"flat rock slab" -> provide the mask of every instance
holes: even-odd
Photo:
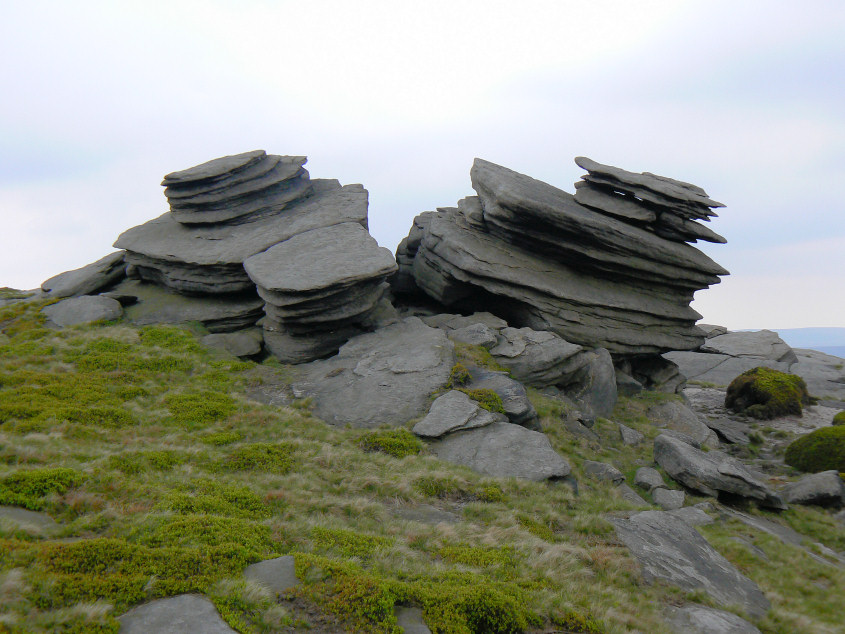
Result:
[[[204,634],[235,634],[236,630],[232,629],[221,617],[213,603],[203,595],[187,594],[164,599],[156,600],[136,607],[119,617],[121,634],[194,634],[200,632]]]
[[[790,371],[792,363],[776,361],[759,357],[734,357],[724,354],[682,351],[675,351],[664,354],[663,357],[677,364],[680,368],[680,372],[690,380],[722,386],[727,386],[735,378],[744,372],[758,366],[762,366],[786,372]]]
[[[593,480],[609,482],[619,485],[625,481],[624,474],[617,468],[613,465],[597,461],[585,460],[582,464],[582,468],[585,474]]]
[[[501,330],[498,342],[490,351],[495,360],[501,365],[509,369],[514,378],[537,387],[572,383],[577,372],[586,365],[588,359],[582,352],[582,346],[568,342],[555,333],[524,328],[516,328],[506,327]]]
[[[267,153],[263,150],[254,150],[244,153],[220,157],[186,169],[169,173],[163,179],[163,185],[168,185],[200,181],[211,180],[243,170],[265,158]]]
[[[734,566],[714,549],[697,531],[682,520],[666,512],[658,511],[644,511],[636,514],[629,519],[611,518],[618,535],[642,566],[642,573],[647,582],[657,579],[662,579],[687,591],[703,590],[719,603],[726,606],[738,605],[752,616],[761,617],[769,610],[770,604],[757,585],[738,571]]]
[[[467,387],[471,389],[488,389],[493,391],[502,399],[502,406],[507,417],[512,423],[529,427],[538,427],[538,415],[531,402],[523,385],[503,372],[499,372],[476,367],[469,367],[472,380]]]
[[[154,324],[176,324],[192,322],[199,322],[212,333],[236,331],[253,325],[265,315],[263,311],[264,301],[254,294],[235,296],[188,296],[169,291],[154,284],[133,280],[125,280],[115,290],[123,294],[138,297],[137,303],[127,307],[125,311],[126,320],[138,326]]]
[[[637,469],[634,480],[634,484],[650,492],[651,491],[658,488],[666,488],[666,485],[660,473],[656,469],[649,467],[642,467]]]
[[[213,333],[205,336],[201,339],[201,343],[209,347],[221,350],[238,357],[245,358],[251,357],[259,354],[262,349],[262,332],[258,329],[252,329],[244,331],[240,331],[229,333]]]
[[[497,345],[497,336],[496,332],[483,323],[477,323],[465,327],[449,331],[449,337],[454,341],[471,345],[480,346],[489,349]]]
[[[440,459],[454,464],[465,465],[482,474],[497,477],[513,477],[536,481],[568,476],[571,469],[566,460],[554,451],[545,435],[510,423],[497,422],[490,425],[451,434],[430,445],[431,451]]]
[[[633,446],[640,444],[645,438],[643,434],[638,431],[619,423],[618,426],[621,439],[624,445]]]
[[[397,621],[397,625],[403,628],[404,634],[431,634],[430,630],[423,620],[422,611],[420,608],[395,606],[394,611]]]
[[[59,525],[50,516],[45,513],[33,511],[13,506],[0,506],[0,520],[7,520],[15,523],[26,531],[34,530],[40,533],[51,533],[58,529]]]
[[[845,401],[845,359],[840,357],[813,350],[803,349],[794,349],[798,360],[790,367],[790,371],[804,379],[811,394],[828,399],[834,400]]]
[[[48,297],[61,298],[92,294],[97,291],[117,282],[125,276],[124,251],[119,251],[108,255],[95,262],[80,268],[62,273],[48,279],[41,284],[41,290],[45,292]]]
[[[666,511],[677,510],[683,507],[686,494],[682,491],[659,487],[652,490],[652,498],[656,504]]]
[[[703,452],[675,438],[662,434],[654,440],[654,459],[673,479],[689,488],[714,497],[718,496],[720,492],[739,496],[753,500],[762,506],[782,509],[786,507],[781,497],[753,475],[739,460],[717,451]]]
[[[399,425],[425,414],[431,405],[430,395],[447,383],[455,361],[453,345],[442,330],[426,326],[419,318],[411,317],[402,321],[351,339],[341,347],[336,356],[300,366],[303,378],[294,384],[294,391],[314,398],[316,415],[327,423],[360,427],[376,427],[384,424]]]
[[[415,425],[412,430],[414,434],[426,438],[436,438],[455,431],[485,426],[497,421],[507,421],[507,417],[502,414],[490,412],[482,407],[464,393],[457,390],[452,390],[434,400],[429,412],[424,419]]]
[[[764,330],[753,332],[732,332],[708,338],[700,348],[701,352],[722,354],[734,357],[749,357],[791,363],[796,362],[797,358],[791,347],[782,340],[775,331]]]
[[[378,278],[385,278],[397,270],[395,259],[389,250],[379,246],[362,225],[354,222],[347,222],[328,227],[304,232],[274,246],[264,252],[249,258],[244,262],[245,269],[255,283],[265,289],[282,293],[308,293],[334,287],[342,287]]]
[[[108,297],[84,295],[65,299],[42,309],[42,313],[53,323],[60,327],[91,323],[99,321],[108,321],[118,319],[123,315],[123,309],[120,303],[116,300]]]
[[[682,607],[668,606],[666,613],[667,621],[675,630],[679,634],[760,634],[760,630],[749,622],[732,613],[703,606],[690,604]]]
[[[301,584],[295,573],[295,560],[293,556],[283,556],[274,559],[262,561],[248,566],[244,571],[244,577],[261,585],[275,594],[281,594]]]
[[[702,421],[716,433],[720,440],[733,444],[746,445],[750,444],[750,440],[747,434],[749,427],[747,424],[736,421],[726,417],[714,418],[703,417]]]
[[[623,482],[616,487],[617,492],[621,498],[633,504],[641,506],[649,506],[648,502],[644,499],[626,483]]]
[[[719,444],[717,436],[699,417],[695,412],[681,402],[675,401],[667,401],[648,408],[646,415],[657,427],[670,429],[687,435],[693,438],[697,444],[717,448]]]

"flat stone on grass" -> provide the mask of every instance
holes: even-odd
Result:
[[[261,585],[275,594],[281,594],[301,584],[295,573],[295,561],[293,556],[288,555],[256,563],[249,566],[244,570],[244,577]]]
[[[133,608],[118,618],[120,622],[120,634],[198,634],[235,634],[236,630],[232,629],[221,617],[213,603],[204,596],[193,594],[186,594],[152,601]]]

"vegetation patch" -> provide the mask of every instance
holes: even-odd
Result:
[[[236,402],[230,395],[204,390],[203,391],[168,394],[164,400],[173,417],[174,421],[190,428],[194,428],[207,425],[228,418],[236,409]]]
[[[474,485],[456,478],[445,478],[433,476],[423,476],[413,481],[413,487],[424,496],[459,501],[504,502],[506,497],[501,487],[498,483],[493,482]]]
[[[321,550],[329,550],[346,557],[356,557],[365,559],[373,556],[378,549],[391,547],[393,543],[392,538],[363,534],[345,529],[333,529],[316,526],[311,531],[314,547]]]
[[[283,545],[274,539],[270,527],[250,519],[199,514],[170,518],[160,523],[141,537],[140,543],[152,547],[214,547],[228,545],[234,545],[244,550],[244,558],[259,559],[275,556],[284,550]]]
[[[760,366],[747,371],[735,378],[727,388],[725,407],[758,419],[770,419],[782,416],[802,414],[802,405],[808,405],[814,402],[809,394],[804,380],[799,376]]]
[[[471,382],[472,377],[468,369],[463,364],[457,363],[452,367],[446,387],[452,389],[465,386]]]
[[[463,392],[472,399],[479,403],[480,406],[492,412],[505,413],[502,399],[494,390],[485,388],[475,389],[460,388],[460,391]]]
[[[294,445],[287,443],[272,443],[260,442],[242,445],[236,448],[219,463],[222,469],[236,471],[263,471],[276,474],[288,474],[294,466]]]
[[[419,454],[424,447],[423,442],[406,428],[379,430],[366,433],[358,440],[358,446],[363,450],[369,452],[378,451],[399,458]]]
[[[21,470],[6,476],[0,480],[0,504],[18,506],[37,511],[44,507],[45,499],[50,494],[64,494],[70,489],[80,485],[83,480],[82,474],[72,469],[60,467],[56,468]]]
[[[166,495],[160,506],[164,509],[187,515],[192,514],[208,514],[235,517],[259,519],[269,517],[271,513],[269,508],[257,494],[248,487],[222,483],[215,480],[202,478],[195,480]]]
[[[166,471],[187,461],[187,455],[183,452],[168,450],[152,450],[148,451],[127,452],[110,456],[108,460],[109,467],[129,475],[134,475],[151,470]]]
[[[808,472],[817,472],[834,469],[840,472],[845,472],[845,426],[838,426],[824,427],[816,430],[795,440],[787,447],[784,457],[785,462],[801,471]]]
[[[845,425],[845,410],[843,410],[834,415],[832,421],[832,425],[837,426],[841,425]]]

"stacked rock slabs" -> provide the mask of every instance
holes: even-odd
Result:
[[[472,184],[479,196],[462,199],[456,208],[444,208],[418,216],[410,236],[399,248],[400,280],[406,289],[411,277],[418,288],[443,304],[478,310],[487,309],[517,325],[556,332],[569,342],[592,347],[601,346],[618,355],[652,354],[672,350],[696,349],[704,340],[695,323],[700,316],[689,306],[695,291],[718,282],[727,272],[696,248],[660,236],[637,223],[602,213],[579,204],[571,194],[503,167],[476,158],[471,172]]]
[[[386,289],[385,279],[396,272],[397,267],[391,251],[381,247],[359,223],[347,222],[330,227],[303,232],[245,261],[244,267],[266,303],[263,324],[266,345],[282,361],[297,362],[312,360],[333,353],[350,337],[361,333],[369,317],[376,308]]]

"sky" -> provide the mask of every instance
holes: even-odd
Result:
[[[735,329],[845,326],[845,206],[839,190],[845,180],[845,4],[839,0],[657,0],[389,1],[159,1],[55,2],[0,0],[0,215],[0,287],[33,288],[52,275],[87,264],[109,253],[119,233],[168,211],[160,177],[216,157],[260,148],[274,154],[308,155],[310,176],[363,184],[370,191],[370,232],[391,251],[408,232],[414,216],[472,194],[469,172],[474,157],[484,158],[572,192],[583,171],[572,162],[579,154],[636,172],[648,171],[695,183],[727,206],[709,226],[728,240],[728,245],[696,245],[732,273],[722,283],[698,292],[693,305],[705,321]]]

